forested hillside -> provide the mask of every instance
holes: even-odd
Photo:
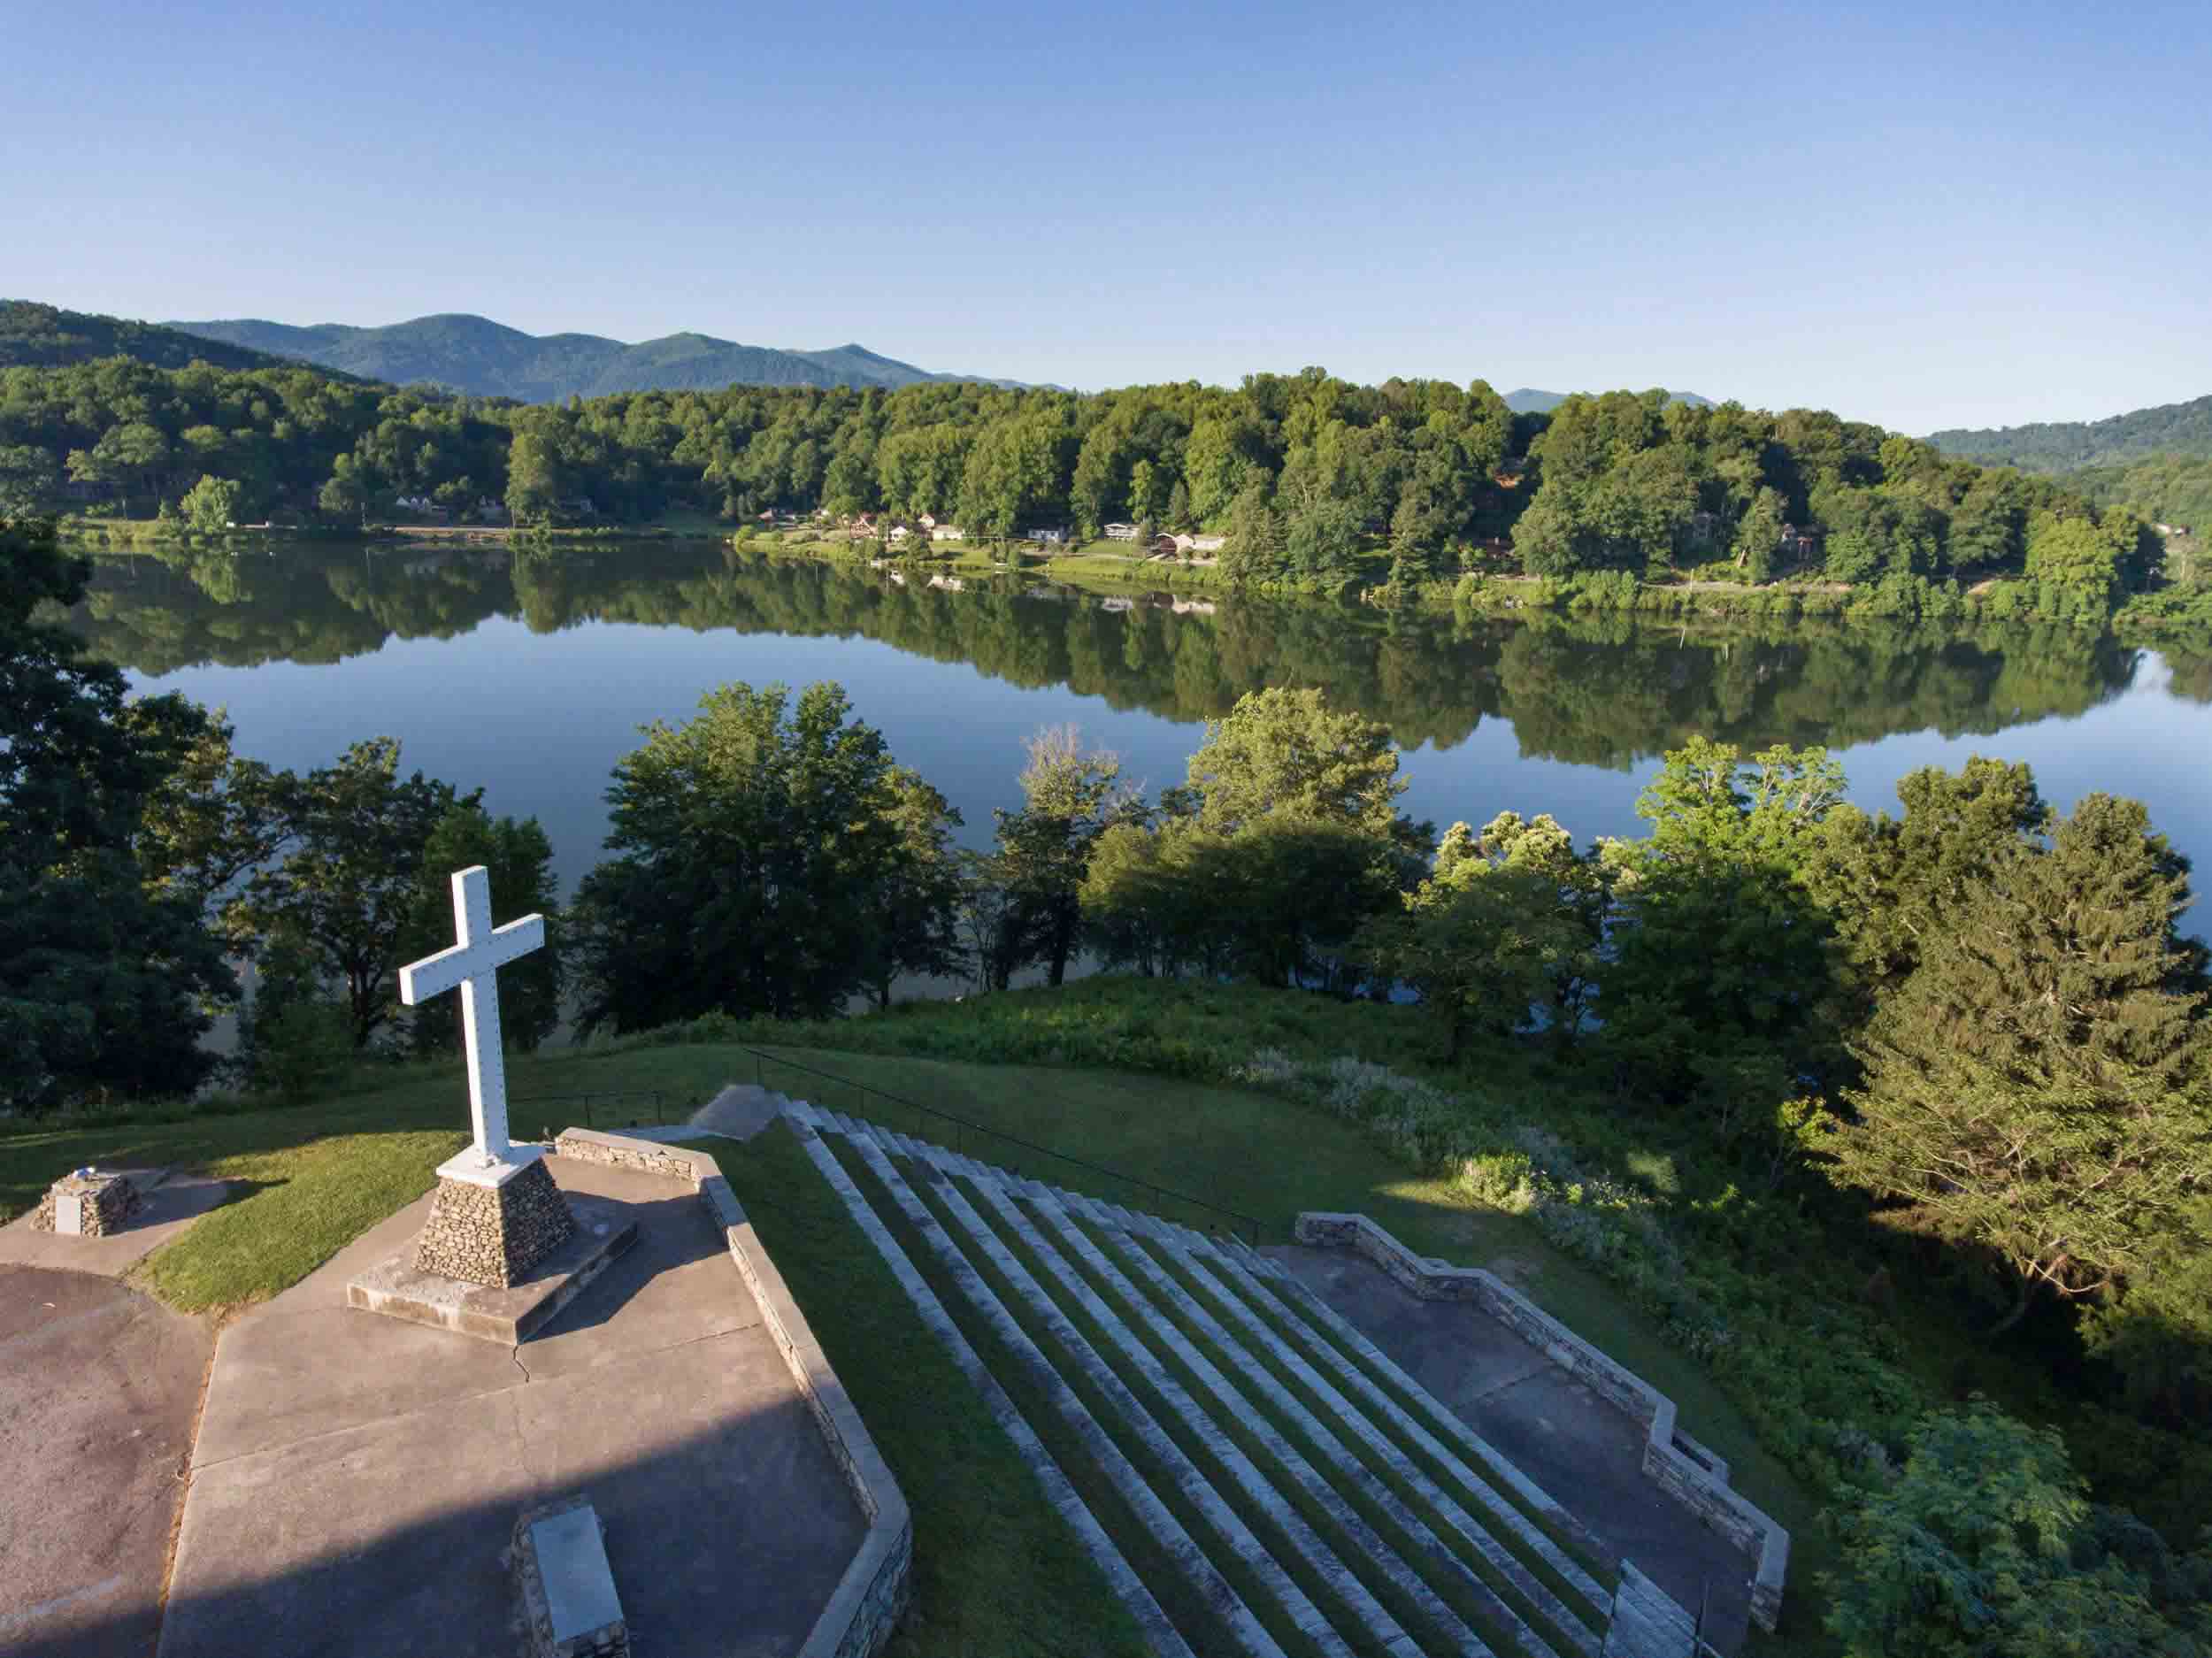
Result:
[[[332,324],[296,326],[257,319],[182,322],[172,326],[186,333],[399,385],[425,383],[466,394],[542,403],[642,390],[718,389],[731,385],[897,387],[944,377],[851,344],[820,351],[795,351],[740,344],[690,331],[634,344],[577,332],[537,337],[476,315],[442,313],[377,328]]]
[[[227,372],[204,364],[174,371],[113,357],[65,367],[0,370],[0,511],[104,503],[145,518],[193,498],[188,516],[215,527],[274,516],[349,526],[391,514],[399,497],[431,499],[462,515],[496,501],[518,521],[645,521],[675,508],[744,521],[766,510],[955,517],[972,541],[1064,526],[1087,537],[1116,520],[1224,532],[1222,573],[1235,584],[1343,585],[1386,544],[1395,579],[1412,583],[1486,569],[1624,582],[1695,574],[1742,583],[1799,575],[1856,585],[2027,576],[2046,613],[2089,616],[2152,575],[2158,542],[2124,511],[2099,511],[2054,482],[1946,457],[1928,444],[1820,411],[1694,407],[1661,391],[1570,397],[1548,416],[1516,415],[1487,384],[1400,380],[1356,387],[1319,371],[1251,377],[1234,389],[1180,383],[1089,395],[936,381],[891,390],[804,388],[629,394],[535,407],[343,381],[303,366]]]
[[[2066,475],[2064,481],[2095,503],[2120,507],[2156,523],[2187,527],[2201,538],[2212,534],[2212,456],[2200,457],[2169,453],[2124,466],[2094,467]]]
[[[1932,434],[1927,441],[1947,453],[2032,472],[2055,473],[2123,463],[2162,453],[2212,457],[2212,394],[2186,402],[2143,409],[2097,421],[2030,424],[2010,428],[1947,430]]]
[[[242,344],[218,342],[155,324],[72,311],[28,301],[0,300],[0,367],[53,367],[121,356],[158,367],[180,368],[199,360],[232,371],[275,365],[277,358]]]

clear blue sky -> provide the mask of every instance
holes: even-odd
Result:
[[[11,105],[0,144],[0,293],[129,316],[386,323],[434,311],[474,311],[536,333],[578,329],[631,340],[689,328],[757,344],[814,347],[851,341],[928,366],[1093,387],[1321,365],[1357,380],[1400,373],[1563,389],[1663,384],[1772,407],[1807,403],[1903,429],[2096,417],[2212,392],[2212,5],[1896,3],[1784,7],[1452,4],[1378,5],[728,4],[297,6],[13,3],[5,11]]]

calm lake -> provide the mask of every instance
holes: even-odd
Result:
[[[1409,810],[1438,823],[1550,811],[1580,840],[1640,831],[1633,803],[1664,749],[1699,732],[1746,746],[1825,743],[1842,758],[1857,802],[1892,809],[1899,775],[1982,753],[2031,763],[2045,794],[2064,807],[2095,788],[2144,798],[2157,825],[2204,871],[2212,858],[2212,656],[2169,657],[2067,629],[1805,626],[1707,635],[1630,619],[1394,622],[1371,610],[1079,595],[1029,580],[954,590],[875,571],[739,555],[720,545],[643,542],[511,556],[503,549],[358,545],[104,556],[75,622],[95,649],[128,669],[134,687],[227,707],[241,752],[292,769],[326,764],[348,741],[382,733],[402,740],[403,764],[484,792],[490,811],[540,818],[570,886],[600,855],[609,771],[647,722],[680,721],[718,683],[841,681],[857,711],[964,814],[968,841],[988,842],[994,808],[1018,804],[1022,741],[1043,726],[1072,724],[1153,789],[1180,780],[1204,721],[1263,685],[1313,686],[1389,725],[1405,751]]]

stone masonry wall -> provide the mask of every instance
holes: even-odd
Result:
[[[1300,1244],[1347,1248],[1359,1255],[1421,1300],[1467,1301],[1506,1324],[1528,1343],[1647,1429],[1641,1470],[1710,1529],[1756,1559],[1750,1594],[1751,1616],[1763,1628],[1772,1631],[1778,1616],[1790,1543],[1788,1531],[1728,1485],[1729,1463],[1676,1427],[1674,1401],[1587,1343],[1490,1272],[1417,1255],[1364,1215],[1310,1212],[1299,1215],[1294,1232]]]
[[[553,1145],[554,1155],[576,1161],[634,1171],[650,1175],[680,1179],[697,1186],[700,1178],[695,1166],[703,1162],[711,1166],[712,1159],[702,1154],[651,1141],[598,1132],[572,1129],[565,1130]]]
[[[81,1236],[111,1235],[121,1230],[125,1222],[142,1207],[142,1199],[130,1180],[122,1175],[96,1175],[85,1178],[72,1173],[55,1182],[42,1197],[32,1222],[33,1230],[54,1232],[58,1195],[75,1195],[84,1200]]]
[[[573,1231],[573,1220],[547,1165],[541,1158],[496,1188],[449,1178],[442,1179],[416,1247],[415,1270],[490,1286],[507,1287],[522,1279],[531,1268],[566,1240]]]

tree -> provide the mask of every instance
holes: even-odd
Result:
[[[1732,544],[1734,563],[1744,572],[1746,580],[1755,584],[1767,581],[1773,572],[1783,534],[1786,504],[1779,492],[1767,486],[1758,489],[1750,505],[1738,522]]]
[[[1448,526],[1441,514],[1410,490],[1401,500],[1391,519],[1392,582],[1418,583],[1445,573],[1445,536]]]
[[[288,1105],[304,1102],[341,1077],[356,1055],[348,1009],[328,992],[320,949],[289,924],[280,922],[261,946],[253,996],[240,1012],[237,1068],[249,1089],[275,1095]]]
[[[423,848],[415,898],[400,943],[401,960],[418,960],[456,943],[450,878],[457,871],[480,864],[488,870],[494,923],[498,925],[535,912],[547,916],[546,945],[499,970],[502,1038],[513,1048],[532,1052],[550,1037],[560,1024],[566,937],[558,909],[550,843],[537,819],[493,818],[472,799],[456,803],[434,827]],[[460,1045],[457,997],[443,994],[411,1009],[409,1036],[416,1053],[428,1055],[456,1052]]]
[[[1905,809],[1902,817],[1873,817],[1847,803],[1828,811],[1799,869],[1805,887],[1834,920],[1840,943],[1870,1003],[1896,991],[1917,967],[1923,940],[1986,883],[1998,862],[2047,827],[2051,814],[2025,764],[2008,764],[1976,756],[1956,775],[1926,767],[1901,779],[1895,790]]]
[[[234,729],[219,709],[214,710],[172,771],[149,794],[141,812],[134,843],[143,877],[156,892],[187,899],[210,921],[218,918],[244,878],[287,848],[296,831],[291,814],[300,785],[297,777],[234,754]],[[158,716],[142,702],[126,708],[126,719],[135,728]]]
[[[1025,803],[1018,812],[997,811],[996,873],[1012,897],[1018,960],[1044,964],[1050,985],[1060,985],[1079,940],[1082,919],[1081,891],[1093,848],[1107,826],[1126,814],[1129,803],[1118,792],[1119,759],[1109,752],[1085,750],[1073,725],[1041,731],[1026,743],[1028,762],[1020,776]]]
[[[1919,964],[1852,1046],[1866,1073],[1829,1146],[1835,1179],[1912,1205],[1935,1234],[1988,1253],[2014,1292],[2000,1331],[2019,1321],[2039,1286],[2070,1299],[2101,1292],[2121,1281],[2201,1187],[2212,1146],[2203,1091],[2212,1086],[2212,1023],[2202,946],[2180,939],[2177,925],[2188,902],[2187,863],[2151,831],[2140,803],[2095,794],[2053,829],[2048,848],[2021,841],[1995,856],[1987,878],[1943,910],[1922,941]]]
[[[349,524],[360,523],[368,513],[371,494],[369,483],[352,455],[337,456],[333,472],[317,493],[316,501],[319,511],[329,519]]]
[[[1548,955],[1547,1026],[1563,1047],[1572,1043],[1583,1031],[1598,989],[1608,930],[1612,918],[1616,871],[1597,848],[1578,854],[1571,837],[1548,813],[1527,820],[1509,810],[1497,815],[1471,838],[1461,824],[1447,833],[1436,856],[1436,874],[1448,881],[1463,885],[1479,876],[1503,874],[1540,882],[1571,933],[1563,947]]]
[[[1370,977],[1358,947],[1362,927],[1396,901],[1407,856],[1389,840],[1353,823],[1285,812],[1256,818],[1232,835],[1219,835],[1194,824],[1180,826],[1180,880],[1191,908],[1210,925],[1210,955],[1221,964],[1249,974],[1266,984],[1289,988],[1318,979],[1319,987],[1348,995]]]
[[[184,495],[180,507],[187,526],[196,533],[219,535],[234,527],[243,495],[242,487],[234,481],[204,474],[196,484]]]
[[[85,657],[74,636],[35,618],[42,605],[72,606],[83,597],[90,565],[61,554],[49,525],[0,521],[0,1106],[36,1110],[74,1097],[190,1094],[214,1062],[200,1047],[211,1002],[235,996],[237,986],[192,899],[150,888],[133,843],[145,804],[205,732],[204,712],[176,697],[144,698],[127,712],[123,672]]]
[[[1445,1061],[1456,1063],[1468,1036],[1507,1037],[1532,1020],[1533,1009],[1549,1002],[1557,974],[1587,947],[1586,939],[1551,879],[1532,870],[1490,867],[1471,851],[1472,833],[1463,822],[1447,831],[1434,872],[1404,897],[1402,912],[1379,917],[1361,932],[1354,950],[1391,979],[1412,986],[1437,1013],[1446,1034]]]
[[[415,773],[403,779],[399,774],[400,743],[388,736],[352,744],[335,764],[311,771],[290,788],[285,810],[291,848],[279,864],[256,871],[226,916],[234,936],[254,940],[287,926],[319,952],[322,971],[343,986],[355,1047],[364,1048],[396,1009],[396,970],[402,960],[402,939],[420,900],[424,855],[432,835],[456,806],[474,807],[481,791],[459,795],[452,785]]]
[[[1282,522],[1271,505],[1268,482],[1263,475],[1248,480],[1235,498],[1230,511],[1230,526],[1219,560],[1224,577],[1236,587],[1275,580],[1282,572],[1285,557]]]
[[[1170,842],[1159,832],[1133,822],[1118,822],[1104,829],[1091,851],[1079,894],[1085,933],[1103,967],[1133,967],[1145,977],[1173,976],[1190,957],[1188,888],[1164,855]]]
[[[1225,719],[1208,723],[1205,740],[1188,761],[1187,786],[1180,794],[1203,829],[1231,837],[1270,816],[1337,825],[1386,841],[1402,852],[1425,857],[1435,842],[1432,825],[1413,823],[1395,804],[1407,787],[1387,727],[1354,712],[1333,710],[1318,690],[1271,687],[1243,695]]]
[[[60,468],[53,453],[33,445],[0,445],[0,519],[29,517],[42,509],[60,482]]]
[[[518,430],[508,452],[508,482],[504,500],[510,513],[516,524],[543,521],[553,516],[562,495],[558,451],[549,439],[530,430]]]
[[[1178,475],[1170,491],[1164,517],[1168,528],[1179,532],[1187,532],[1194,527],[1189,490],[1183,478]]]
[[[2044,584],[2062,594],[2078,597],[2100,614],[2121,580],[2124,566],[2134,552],[2137,525],[2124,514],[2113,514],[2102,526],[2085,516],[2062,516],[2050,510],[2033,513],[2027,530],[2025,573],[2030,580]]]
[[[1823,749],[1767,748],[1746,760],[1737,748],[1699,738],[1667,755],[1664,767],[1637,803],[1653,831],[1642,841],[1603,842],[1601,854],[1615,874],[1610,962],[1603,978],[1601,1040],[1624,1084],[1650,1097],[1696,1105],[1730,1139],[1833,1062],[1832,923],[1800,885],[1796,875],[1824,817],[1842,798],[1843,774]]]
[[[872,987],[878,1009],[888,1009],[895,976],[903,973],[943,978],[964,973],[969,959],[959,937],[961,904],[965,892],[960,856],[951,837],[964,819],[938,790],[910,769],[894,768],[888,778],[888,814],[900,836],[902,856],[890,866],[879,886],[879,944]]]
[[[853,718],[842,688],[825,681],[792,698],[785,686],[727,685],[708,694],[687,725],[649,726],[645,743],[618,762],[609,793],[612,856],[584,878],[570,913],[582,995],[580,1024],[630,1032],[718,1011],[739,1017],[826,1017],[879,979],[886,954],[885,916],[895,907],[887,889],[906,878],[911,841],[898,822],[894,764],[880,733]]]
[[[1842,1641],[1848,1658],[2179,1658],[2200,1649],[2153,1605],[2150,1583],[2101,1544],[2101,1528],[2056,1432],[2033,1429],[1981,1402],[1962,1410],[1932,1413],[1921,1419],[1899,1475],[1841,1516],[1837,1527],[1847,1567],[1832,1579],[1826,1628]]]
[[[1314,580],[1335,581],[1348,580],[1356,570],[1360,524],[1357,510],[1343,501],[1320,498],[1292,513],[1285,526],[1283,545],[1290,567],[1295,573]]]

